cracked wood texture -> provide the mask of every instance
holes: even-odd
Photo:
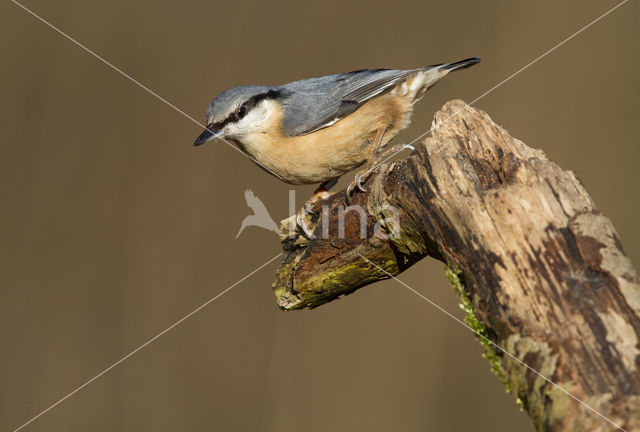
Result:
[[[460,101],[450,101],[435,115],[432,134],[407,159],[383,163],[366,183],[367,192],[357,192],[348,204],[362,208],[362,215],[353,207],[346,209],[344,190],[315,205],[317,212],[306,217],[313,235],[301,235],[299,228],[281,239],[285,255],[273,286],[279,306],[286,310],[316,307],[366,285],[396,275],[428,255],[446,263],[458,275],[463,286],[458,289],[485,336],[601,414],[601,416],[489,344],[487,349],[495,370],[532,419],[536,430],[579,430],[598,431],[619,430],[613,423],[629,431],[640,431],[640,279],[626,256],[612,223],[596,207],[588,192],[573,172],[564,170],[548,159],[542,151],[527,146],[492,121],[487,114]],[[291,227],[291,220],[285,220],[282,228]],[[386,270],[386,274],[367,260]]]

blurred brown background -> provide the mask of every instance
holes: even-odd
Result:
[[[234,240],[241,221],[249,212],[242,191],[251,187],[278,220],[288,216],[288,187],[219,141],[197,149],[190,147],[200,128],[10,2],[0,4],[2,24],[2,142],[0,152],[0,342],[0,429],[12,430],[280,252],[275,234],[250,227]],[[377,284],[316,310],[285,313],[276,308],[270,286],[277,263],[273,263],[25,428],[31,431],[129,431],[222,430],[249,431],[530,430],[530,422],[490,371],[479,344],[469,332],[394,281]],[[369,67],[409,68],[480,55],[484,63],[446,79],[425,97],[415,113],[413,125],[397,142],[409,141],[429,128],[433,113],[448,99],[472,100],[616,4],[612,1],[494,1],[244,2],[59,1],[25,0],[25,5],[202,122],[207,104],[221,90],[244,83],[275,84],[312,76]],[[640,262],[639,196],[640,112],[639,5],[631,1],[475,104],[515,136],[543,151],[563,167],[577,172],[601,209],[612,219],[633,262]],[[462,316],[440,264],[426,259],[400,278],[450,311]],[[296,188],[299,203],[313,191],[311,186]]]

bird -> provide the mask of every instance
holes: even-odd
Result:
[[[248,216],[242,221],[241,226],[236,236],[237,239],[246,226],[258,226],[273,231],[278,234],[281,234],[281,232],[261,200],[255,196],[251,189],[247,189],[245,192],[245,199],[248,207],[252,209],[254,214]]]
[[[231,142],[262,168],[290,185],[320,184],[305,205],[305,209],[310,209],[312,204],[329,196],[329,189],[346,173],[367,164],[367,168],[357,174],[347,189],[347,200],[356,188],[365,191],[364,183],[376,167],[376,161],[383,160],[390,152],[387,146],[392,139],[410,124],[414,104],[442,78],[451,72],[471,67],[481,61],[477,56],[459,61],[406,70],[388,69],[367,69],[300,80],[277,86],[259,85],[243,85],[225,90],[213,99],[205,112],[206,127],[193,144],[198,146],[218,138]]]

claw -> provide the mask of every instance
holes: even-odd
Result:
[[[378,166],[373,166],[366,171],[356,174],[354,180],[347,188],[346,193],[347,203],[349,203],[351,195],[356,187],[363,192],[367,192],[367,189],[363,186],[363,182],[365,183]]]
[[[347,188],[346,193],[347,201],[350,197],[352,192],[355,185],[355,183],[351,183]]]
[[[368,170],[363,173],[359,175],[356,175],[356,184],[357,182],[359,188],[364,192],[366,192],[366,189],[362,186],[362,182],[366,182],[375,170],[376,170],[377,166],[373,164]]]
[[[350,204],[350,199],[356,188],[356,187],[362,191],[366,193],[366,189],[362,186],[359,179],[357,174],[353,182],[351,182],[347,188],[346,192],[347,204]]]
[[[308,214],[317,214],[318,212],[313,209],[313,204],[309,202],[306,202],[304,206],[304,211],[305,215]]]

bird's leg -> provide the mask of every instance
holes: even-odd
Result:
[[[371,144],[370,153],[367,162],[368,167],[365,171],[356,173],[354,181],[348,187],[346,193],[347,200],[349,199],[351,194],[356,186],[362,191],[366,193],[366,189],[362,185],[376,169],[377,165],[375,164],[376,156],[381,146],[384,133],[386,130],[386,126],[378,130]]]
[[[398,144],[386,150],[377,156],[375,166],[379,165],[397,154],[406,149],[415,150],[414,146],[410,144]]]
[[[333,194],[328,191],[338,182],[338,178],[334,178],[320,184],[311,197],[305,203],[303,207],[296,215],[296,223],[304,232],[309,238],[312,234],[306,224],[306,216],[309,214],[314,214],[313,206],[318,202],[327,198]]]
[[[312,196],[305,204],[305,206],[309,205],[312,206],[319,201],[326,199],[333,194],[329,191],[332,187],[336,185],[338,181],[338,178],[335,178],[324,182],[319,185]],[[309,207],[310,212],[312,213]]]

